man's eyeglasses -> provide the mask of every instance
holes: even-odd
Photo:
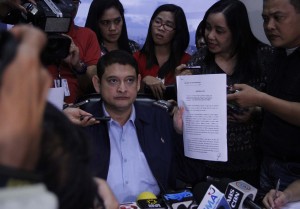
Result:
[[[163,23],[162,19],[158,18],[155,18],[152,23],[153,26],[157,28],[161,27],[162,25],[163,27],[166,31],[172,31],[176,29],[176,28],[172,22],[169,22]]]
[[[122,17],[116,17],[118,18],[107,20],[99,20],[99,22],[102,26],[107,27],[109,27],[113,24],[117,26],[122,22]]]

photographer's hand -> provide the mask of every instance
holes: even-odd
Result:
[[[33,169],[35,165],[39,155],[41,127],[48,91],[51,81],[50,76],[41,64],[40,57],[40,53],[46,42],[46,37],[43,32],[29,25],[19,25],[14,27],[11,31],[20,41],[16,55],[12,61],[4,70],[0,90],[0,113],[2,120],[0,120],[0,164],[28,170]]]
[[[93,119],[93,115],[78,108],[67,108],[63,110],[63,111],[69,119],[69,120],[75,124],[79,125],[84,127],[87,126],[93,125],[99,123],[94,117]]]
[[[21,5],[21,0],[1,0],[0,3],[0,16],[4,16],[7,15],[8,12],[13,9],[17,9],[25,13],[27,13],[26,9]],[[30,2],[34,4],[36,4],[34,0],[27,0]]]

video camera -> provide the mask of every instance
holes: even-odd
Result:
[[[55,63],[63,59],[69,54],[69,50],[71,42],[69,38],[60,34],[61,33],[65,33],[69,31],[70,24],[71,24],[75,7],[72,0],[37,0],[36,5],[30,2],[23,2],[22,6],[26,9],[27,13],[22,12],[16,9],[9,12],[7,16],[2,20],[2,22],[13,25],[21,23],[30,23],[46,32],[48,36],[48,42],[42,54],[42,61],[45,65]]]

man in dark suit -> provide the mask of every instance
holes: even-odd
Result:
[[[119,202],[131,201],[135,201],[138,194],[144,191],[150,191],[157,195],[163,189],[170,188],[174,183],[175,179],[173,169],[173,145],[172,141],[174,132],[171,119],[168,113],[164,110],[155,106],[138,104],[135,102],[140,86],[141,77],[138,73],[138,66],[131,54],[120,50],[116,50],[105,54],[99,61],[97,65],[97,76],[93,76],[93,83],[97,92],[101,94],[102,101],[96,103],[87,111],[96,117],[107,116],[111,117],[110,121],[101,123],[86,127],[87,132],[91,135],[93,148],[92,159],[92,170],[97,177],[106,179],[116,196]]]

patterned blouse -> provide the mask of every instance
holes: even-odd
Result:
[[[248,122],[242,123],[228,121],[227,130],[228,156],[228,162],[221,162],[205,161],[205,166],[212,170],[214,170],[220,173],[224,172],[225,177],[228,171],[229,173],[236,172],[254,171],[259,169],[260,158],[259,145],[258,141],[262,120],[261,113],[252,116]],[[227,86],[239,83],[244,83],[264,92],[266,85],[267,75],[267,69],[270,69],[270,65],[272,57],[273,48],[267,45],[262,44],[258,46],[257,54],[258,64],[261,74],[257,76],[252,76],[251,79],[245,80],[243,75],[237,71],[236,69],[232,75],[227,75]],[[208,51],[207,46],[198,50],[192,57],[188,65],[193,66],[201,66],[201,69],[197,69],[192,72],[194,74],[216,74],[225,73],[216,63],[212,58],[209,64],[205,60]],[[246,176],[244,180],[247,180]]]

